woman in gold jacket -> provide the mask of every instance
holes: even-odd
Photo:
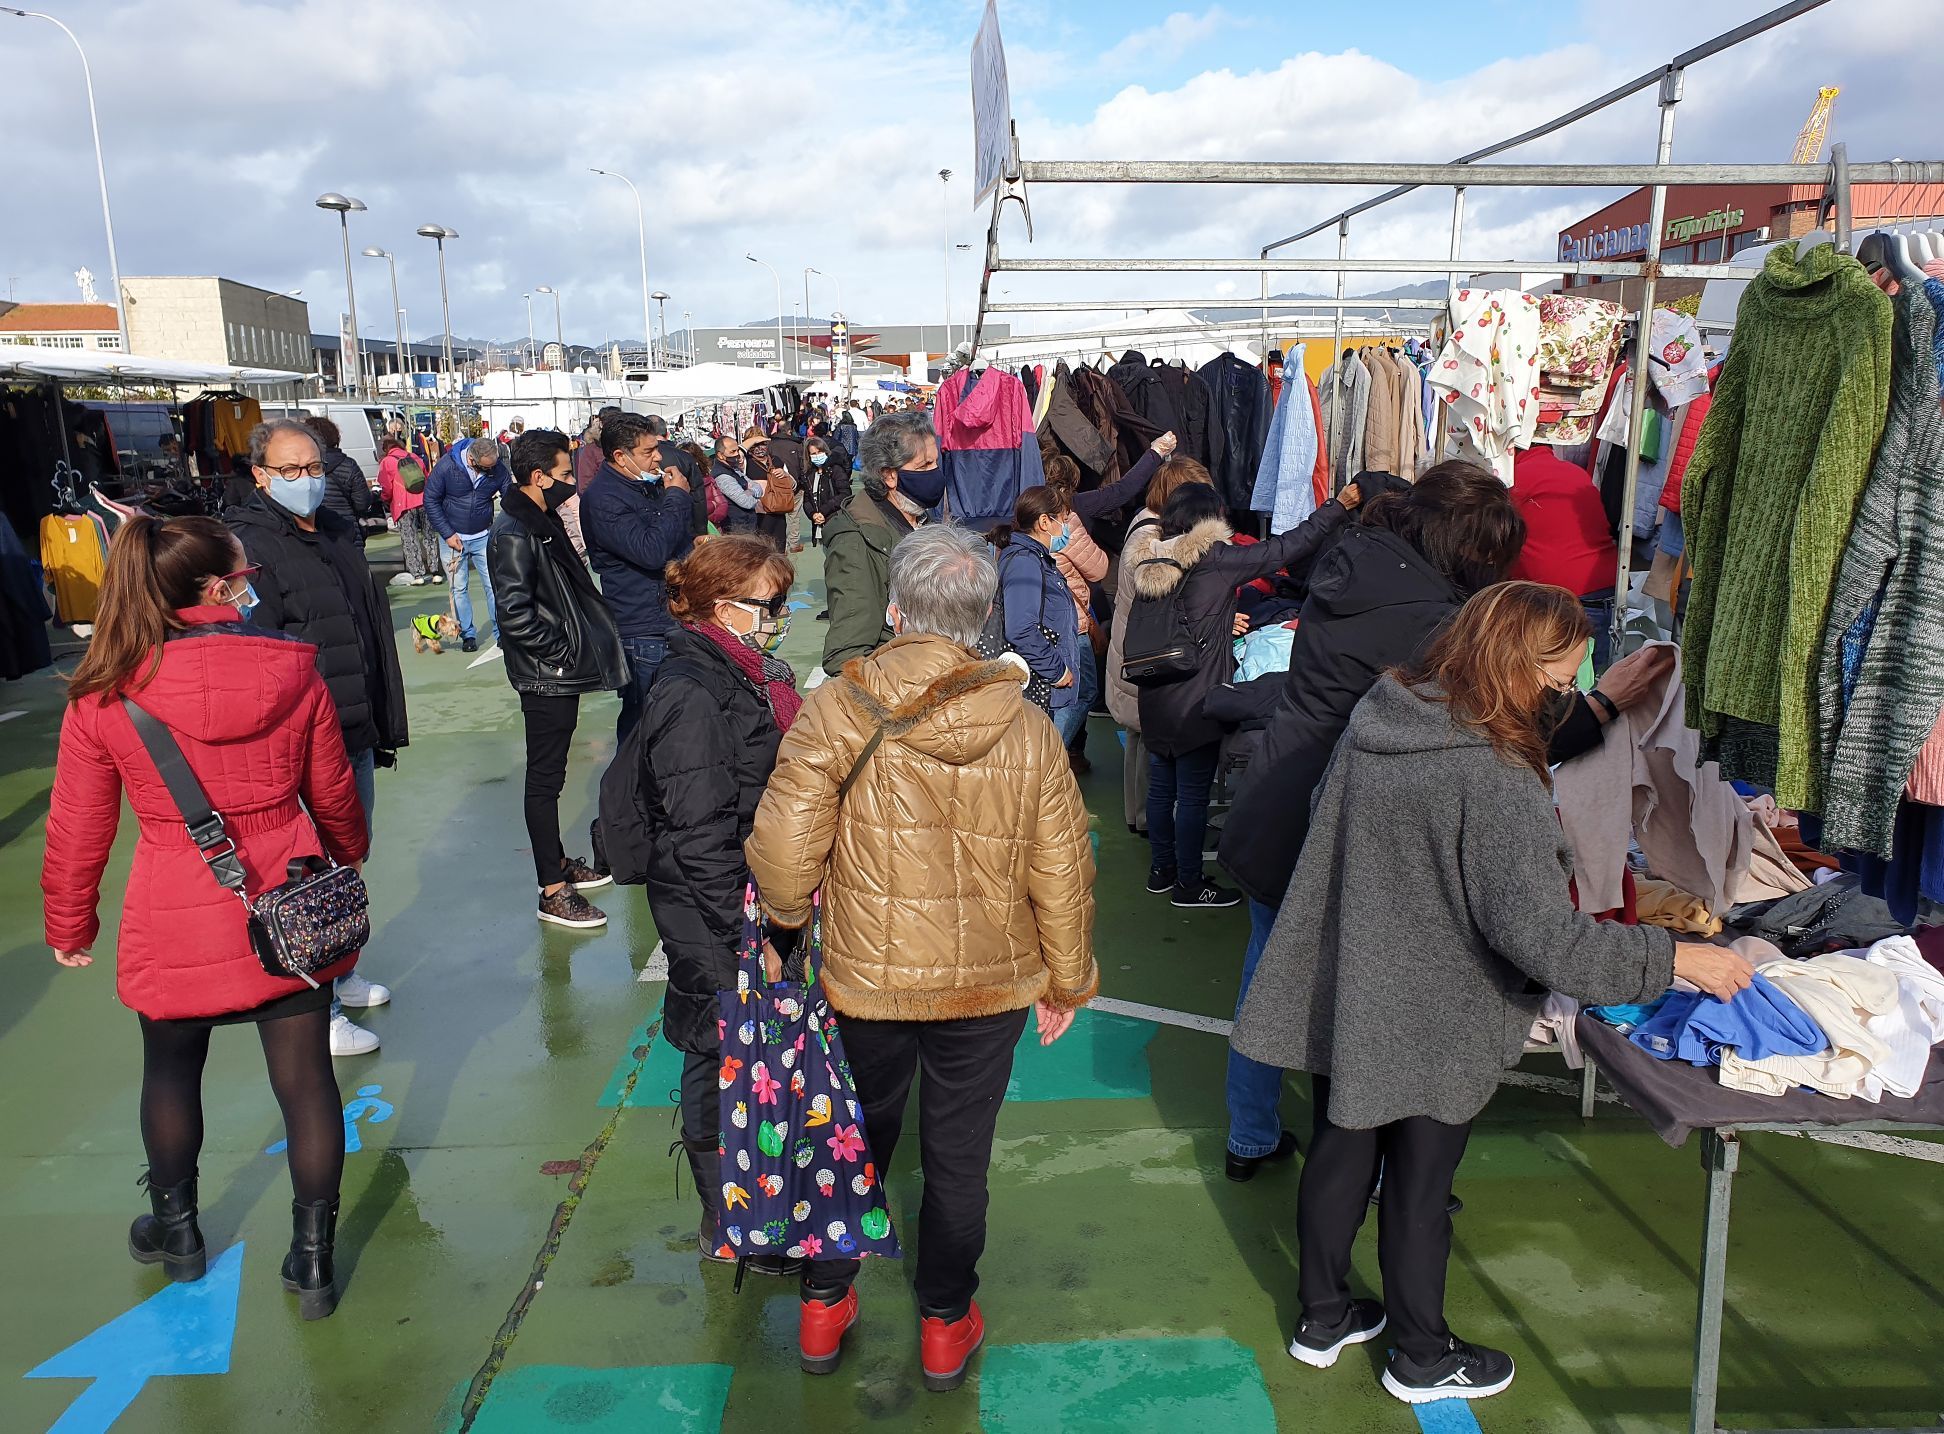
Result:
[[[923,1065],[919,1134],[924,1187],[916,1277],[925,1383],[931,1389],[956,1388],[983,1336],[975,1268],[985,1242],[987,1174],[997,1116],[1029,1008],[1036,1008],[1041,1044],[1057,1041],[1100,984],[1092,949],[1094,871],[1086,815],[1061,739],[1044,713],[1023,700],[1022,669],[1012,661],[985,662],[971,653],[996,592],[997,574],[987,545],[967,530],[940,525],[908,535],[890,555],[890,613],[895,640],[845,666],[841,677],[814,692],[783,742],[745,851],[770,917],[786,927],[809,921],[813,891],[823,889],[823,984],[839,1015],[876,1165],[888,1169],[914,1076]],[[824,1374],[836,1367],[842,1336],[856,1318],[855,1261],[832,1260],[806,1266],[799,1348],[805,1369]]]

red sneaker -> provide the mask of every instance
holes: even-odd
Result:
[[[803,1299],[800,1303],[799,1336],[800,1364],[805,1373],[823,1375],[834,1372],[840,1360],[843,1337],[858,1319],[859,1302],[856,1292],[852,1287],[837,1304],[826,1304],[819,1300]]]
[[[964,1381],[970,1357],[982,1346],[985,1331],[982,1315],[976,1302],[972,1302],[966,1315],[959,1320],[948,1322],[940,1318],[926,1317],[921,1320],[921,1356],[925,1388],[933,1392],[947,1392],[958,1388]]]

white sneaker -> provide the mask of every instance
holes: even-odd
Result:
[[[381,1045],[380,1037],[376,1033],[355,1024],[345,1014],[339,1013],[332,1018],[330,1024],[330,1044],[332,1057],[366,1054],[376,1051]]]
[[[416,585],[418,580],[409,574],[401,572],[389,580],[389,586],[399,587]]]
[[[335,984],[335,996],[341,1006],[369,1008],[384,1005],[391,999],[391,992],[388,986],[370,981],[358,972],[354,971],[344,977],[338,978]]]

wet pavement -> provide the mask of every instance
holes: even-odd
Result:
[[[670,1156],[674,1054],[655,1034],[662,986],[642,977],[656,940],[639,890],[593,892],[612,921],[592,936],[537,925],[520,808],[522,748],[517,706],[499,661],[417,654],[401,642],[414,737],[397,770],[380,773],[368,975],[393,986],[393,1004],[359,1016],[384,1037],[381,1052],[338,1061],[348,1135],[335,1318],[305,1325],[276,1278],[290,1224],[280,1125],[251,1032],[219,1030],[204,1083],[208,1138],[201,1165],[209,1277],[177,1287],[125,1256],[126,1223],[141,1208],[137,1024],[112,996],[112,906],[92,970],[58,971],[40,940],[38,872],[61,700],[51,674],[0,686],[0,951],[0,1227],[8,1231],[0,1308],[0,1431],[456,1431],[1054,1430],[1627,1431],[1686,1428],[1703,1180],[1694,1148],[1671,1151],[1610,1100],[1585,1124],[1557,1058],[1533,1056],[1479,1121],[1464,1167],[1447,1311],[1460,1334],[1510,1350],[1520,1366],[1512,1391],[1474,1406],[1405,1407],[1375,1387],[1381,1341],[1318,1373],[1283,1352],[1294,1314],[1294,1166],[1237,1186],[1223,1177],[1222,1038],[1191,1019],[1231,1015],[1246,926],[1242,913],[1179,912],[1141,890],[1146,851],[1120,821],[1120,749],[1110,722],[1094,720],[1086,791],[1100,838],[1099,949],[1105,996],[1167,1016],[1092,1011],[1051,1051],[1023,1045],[995,1151],[990,1246],[982,1270],[990,1341],[961,1391],[931,1396],[918,1383],[916,1317],[900,1265],[874,1263],[859,1280],[864,1312],[836,1376],[815,1380],[796,1370],[794,1289],[699,1262],[694,1193]],[[1736,1192],[1721,1400],[1724,1426],[1930,1425],[1944,1408],[1944,1145],[1915,1139],[1874,1149],[1750,1135]],[[597,777],[612,752],[616,701],[585,701],[563,808],[570,852],[584,854]],[[807,554],[788,656],[806,671],[822,639],[818,563]],[[918,1241],[916,1142],[906,1142],[887,1183],[902,1235]],[[396,622],[443,605],[444,589],[392,589]],[[1306,1082],[1289,1081],[1285,1118],[1307,1131]],[[127,823],[104,887],[117,890],[132,842]],[[1356,1269],[1375,1281],[1375,1237],[1364,1238]]]

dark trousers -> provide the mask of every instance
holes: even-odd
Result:
[[[1447,1208],[1455,1172],[1465,1152],[1471,1124],[1450,1125],[1418,1116],[1368,1130],[1342,1129],[1328,1120],[1329,1079],[1313,1075],[1314,1123],[1299,1187],[1299,1295],[1304,1316],[1334,1324],[1348,1306],[1352,1249],[1381,1166],[1379,1258],[1385,1304],[1396,1347],[1420,1366],[1439,1358],[1450,1335],[1442,1311],[1452,1232]]]
[[[1203,878],[1203,857],[1209,801],[1220,752],[1219,743],[1211,743],[1170,757],[1149,752],[1150,778],[1147,800],[1148,837],[1151,845],[1151,863],[1155,868],[1175,868],[1177,884],[1198,889]]]
[[[788,549],[788,513],[760,513],[756,519],[755,530],[757,535],[768,540],[781,552]]]
[[[720,1143],[721,1133],[719,1071],[721,1060],[719,1053],[684,1053],[679,1095],[681,1130],[696,1188],[706,1217],[712,1226],[719,1211],[720,1191]]]
[[[640,718],[647,692],[662,661],[666,658],[668,645],[663,636],[623,636],[622,645],[629,659],[631,674],[629,684],[621,690],[621,704],[617,724],[617,741],[624,740]]]
[[[558,802],[564,787],[569,749],[577,723],[579,696],[551,696],[522,692],[519,697],[525,730],[526,756],[524,816],[539,885],[544,888],[563,880],[564,855],[560,834]]]
[[[915,1289],[922,1317],[963,1318],[978,1287],[976,1267],[985,1247],[989,1165],[997,1118],[1028,1012],[1021,1010],[991,1016],[932,1022],[872,1021],[847,1017],[840,1021],[841,1035],[864,1110],[867,1139],[881,1181],[889,1170],[914,1077],[921,1071],[918,1130],[923,1193],[917,1229]],[[804,1274],[804,1295],[834,1300],[856,1278],[858,1260],[811,1261]]]

